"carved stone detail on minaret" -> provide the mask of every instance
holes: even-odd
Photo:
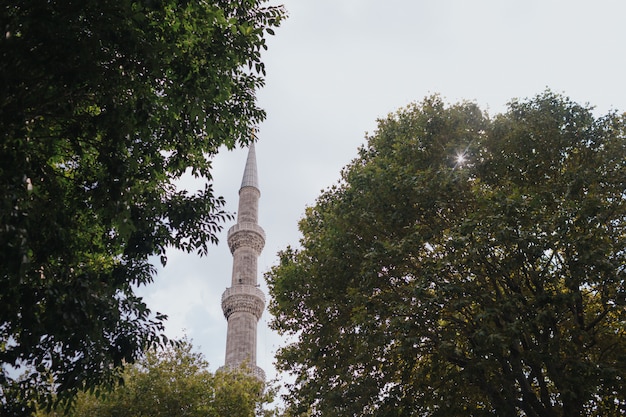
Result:
[[[248,372],[253,376],[262,381],[266,381],[266,376],[265,371],[261,368],[255,365],[253,366],[247,365],[246,367]],[[227,364],[217,369],[217,372],[228,371],[232,371],[236,370],[241,369],[241,364],[237,365]]]
[[[222,296],[222,310],[227,320],[234,312],[246,312],[254,314],[257,320],[259,320],[265,308],[265,298],[263,292],[255,286],[245,285],[238,285],[226,289]]]
[[[265,233],[261,227],[254,223],[246,222],[236,224],[229,229],[227,239],[231,253],[233,253],[240,247],[249,247],[256,251],[257,254],[260,254],[265,244]]]

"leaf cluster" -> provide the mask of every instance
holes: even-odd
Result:
[[[255,93],[264,83],[264,69],[260,54],[266,47],[266,37],[284,16],[283,8],[264,6],[265,1],[87,0],[78,2],[35,0],[4,2],[0,10],[0,152],[0,350],[0,407],[4,415],[26,413],[32,401],[65,402],[79,390],[102,384],[116,384],[121,364],[134,362],[147,347],[162,344],[163,315],[153,315],[132,288],[151,282],[155,270],[149,261],[158,255],[164,265],[168,246],[204,254],[229,215],[223,209],[224,199],[214,195],[211,183],[211,159],[220,149],[246,145],[255,138],[250,133],[266,115],[257,105]],[[192,193],[177,188],[174,183],[186,172],[208,180],[205,189]],[[27,371],[19,380],[14,375]]]
[[[294,411],[333,416],[370,415],[401,416],[619,416],[626,412],[626,289],[624,285],[626,258],[626,118],[614,113],[596,118],[590,109],[549,91],[528,100],[511,102],[507,112],[490,118],[472,102],[447,106],[435,95],[379,120],[378,128],[353,162],[342,171],[342,181],[322,194],[300,222],[302,248],[280,252],[280,262],[267,275],[272,298],[273,328],[296,339],[278,352],[278,365],[296,376],[287,400]]]
[[[116,416],[191,417],[216,417],[220,416],[251,417],[271,414],[262,408],[273,400],[273,390],[264,388],[264,383],[244,370],[231,370],[212,373],[207,370],[208,364],[200,353],[194,352],[190,342],[184,339],[176,345],[165,349],[148,351],[145,357],[124,372],[124,384],[109,392],[96,389],[91,393],[83,393],[79,394],[76,404],[66,415],[70,417],[112,417]],[[45,412],[41,410],[37,417],[56,417],[64,414],[60,411]]]

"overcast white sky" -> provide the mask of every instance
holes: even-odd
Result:
[[[277,261],[277,252],[288,245],[297,246],[300,235],[296,226],[307,205],[313,205],[320,191],[338,181],[341,168],[356,157],[358,147],[365,142],[365,132],[374,132],[377,119],[431,93],[440,93],[446,101],[473,100],[492,115],[503,111],[509,99],[532,97],[548,88],[580,102],[595,105],[600,115],[612,109],[626,112],[626,0],[283,0],[290,17],[269,41],[269,49],[263,57],[267,70],[267,85],[259,94],[259,102],[269,115],[260,128],[256,149],[261,192],[259,221],[267,236],[265,249],[259,260],[259,280],[267,294],[262,275]],[[212,371],[224,364],[226,325],[221,309],[221,293],[230,285],[232,260],[224,235],[231,224],[225,224],[220,243],[204,258],[170,251],[167,267],[160,270],[154,284],[140,290],[152,310],[168,314],[167,334],[174,338],[186,333],[209,360]],[[226,197],[228,211],[235,212],[247,149],[220,154],[214,163],[214,184],[217,194]],[[275,375],[273,357],[282,340],[266,327],[269,316],[266,310],[258,328],[258,363],[272,379]]]

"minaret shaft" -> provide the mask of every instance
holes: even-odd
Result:
[[[241,187],[239,193],[239,208],[237,218],[237,222],[228,232],[227,240],[233,257],[233,263],[231,287],[226,289],[222,297],[222,308],[228,323],[225,362],[225,367],[235,368],[245,364],[253,374],[261,379],[265,378],[263,370],[256,366],[257,324],[265,307],[265,298],[263,292],[259,289],[257,284],[258,258],[265,243],[265,234],[263,230],[258,224],[258,202],[260,195],[258,184],[254,144],[251,143],[249,151]]]
[[[246,312],[234,312],[228,320],[227,347],[225,361],[226,365],[230,365],[239,366],[242,362],[246,362],[248,366],[252,367],[256,365],[256,351],[257,339],[256,334],[257,320],[254,315]]]
[[[259,190],[250,186],[247,186],[239,190],[239,202],[237,219],[237,223],[251,222],[252,223],[258,224],[258,201],[260,197],[260,193]]]

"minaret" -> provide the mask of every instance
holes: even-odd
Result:
[[[261,380],[265,380],[265,373],[260,367],[256,366],[257,324],[265,307],[265,298],[257,282],[257,261],[265,243],[265,234],[263,230],[258,224],[258,201],[260,196],[254,143],[251,143],[249,149],[241,187],[239,191],[239,204],[236,224],[230,228],[226,237],[233,257],[232,282],[231,287],[226,289],[222,296],[222,308],[228,323],[225,362],[225,368],[235,368],[244,364]]]

